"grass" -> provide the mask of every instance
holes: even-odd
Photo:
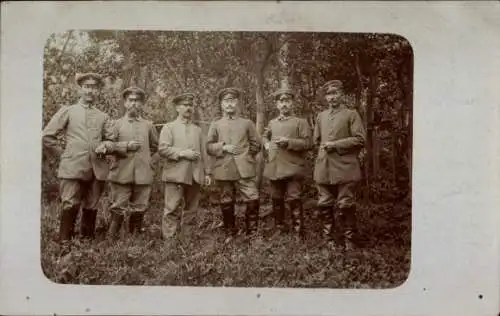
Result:
[[[261,234],[250,241],[240,237],[228,244],[224,244],[224,235],[219,225],[221,216],[216,208],[209,206],[201,210],[198,225],[171,243],[165,243],[160,239],[161,199],[154,200],[145,219],[145,230],[140,236],[130,236],[122,232],[121,239],[113,243],[104,238],[109,213],[104,206],[99,216],[97,236],[94,241],[72,240],[71,251],[57,243],[58,219],[58,208],[55,202],[42,202],[42,230],[41,263],[45,275],[54,282],[63,283],[88,284],[214,286],[255,287],[363,288],[391,288],[399,286],[406,280],[410,267],[411,212],[409,203],[370,205],[358,205],[359,229],[365,243],[362,247],[348,253],[333,251],[320,237],[312,208],[307,208],[305,213],[307,232],[306,240],[297,240],[291,235],[272,235],[272,220],[269,216],[261,220]],[[237,209],[238,221],[242,225],[242,209]],[[269,209],[269,204],[265,203],[262,209]],[[101,205],[107,205],[106,196]]]

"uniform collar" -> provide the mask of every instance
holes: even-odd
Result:
[[[180,123],[188,125],[186,124],[188,124],[192,123],[192,119],[186,119],[180,116],[178,116],[176,120]]]
[[[291,117],[290,115],[286,116],[280,114],[277,118],[278,121],[284,121],[290,119]]]
[[[345,106],[343,105],[339,105],[338,107],[334,108],[333,107],[329,108],[329,112],[332,116],[333,115],[343,110],[344,108],[345,110]]]
[[[93,108],[93,104],[86,104],[80,99],[78,102],[79,105],[86,109],[89,109]]]
[[[223,118],[227,119],[228,120],[234,120],[238,117],[237,116],[236,114],[230,115],[232,116],[225,114],[223,114]]]
[[[140,121],[140,116],[135,117],[131,117],[126,114],[125,117],[126,120],[130,122],[135,122]]]

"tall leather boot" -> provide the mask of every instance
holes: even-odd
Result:
[[[108,235],[107,233],[108,238],[114,240],[118,239],[119,233],[121,229],[124,218],[124,214],[117,214],[113,212],[111,214],[111,222],[108,231]]]
[[[331,240],[334,230],[334,223],[335,225],[333,210],[332,206],[319,206],[318,209],[318,216],[320,220],[321,226],[321,231],[323,238],[327,240]]]
[[[304,231],[303,222],[304,222],[303,215],[303,208],[302,201],[298,199],[288,201],[291,212],[293,232],[297,235],[302,237],[304,235]]]
[[[74,207],[67,209],[62,210],[60,218],[59,237],[60,242],[69,241],[74,235],[74,230],[76,221],[80,207],[81,206],[74,206]]]
[[[93,239],[95,234],[95,229],[97,214],[97,210],[95,209],[83,209],[82,211],[81,226],[81,233],[84,239],[85,238]]]
[[[286,232],[287,229],[285,221],[285,209],[284,200],[282,199],[272,199],[273,215],[276,229],[282,232]]]
[[[235,220],[235,215],[234,202],[230,202],[228,203],[221,203],[220,206],[223,222],[224,230],[227,236],[228,237],[235,236],[237,233],[236,225]]]
[[[253,200],[246,203],[245,220],[246,218],[246,234],[248,235],[252,235],[256,234],[258,229],[259,223],[259,209],[260,205],[259,200]]]
[[[144,213],[135,212],[131,214],[129,220],[129,232],[132,234],[137,234],[141,232],[144,218]]]
[[[343,208],[339,210],[339,214],[342,221],[342,234],[344,246],[346,250],[351,250],[355,249],[358,245],[358,234],[357,223],[356,210],[356,206],[352,206],[347,208]]]

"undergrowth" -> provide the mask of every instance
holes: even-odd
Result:
[[[248,240],[242,236],[225,245],[221,224],[220,215],[216,207],[209,206],[201,210],[197,226],[184,231],[174,241],[166,243],[160,239],[160,224],[162,204],[153,203],[145,219],[144,232],[138,236],[129,236],[124,229],[119,240],[114,242],[106,240],[105,235],[109,215],[106,208],[102,208],[98,218],[97,237],[92,241],[74,239],[69,247],[59,245],[57,238],[59,212],[56,202],[42,203],[42,243],[41,250],[43,271],[48,278],[57,283],[141,285],[225,286],[245,287],[390,288],[399,286],[406,280],[410,267],[411,214],[409,203],[358,205],[359,228],[363,243],[361,247],[348,253],[334,250],[320,238],[313,208],[305,208],[307,234],[304,240],[298,240],[291,235],[273,234],[273,219],[269,216],[261,218],[260,233],[256,238]],[[239,226],[243,225],[243,211],[239,207],[237,211]],[[264,203],[262,210],[269,210],[270,206]]]

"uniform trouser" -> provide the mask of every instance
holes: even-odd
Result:
[[[333,224],[336,220],[336,216],[339,218],[343,227],[345,235],[351,235],[355,229],[356,221],[355,190],[358,182],[349,182],[333,185],[317,184],[318,194],[318,207],[320,210],[320,216],[324,224],[324,233],[332,233]]]
[[[104,181],[101,181],[94,178],[90,180],[68,179],[60,179],[60,196],[63,210],[67,210],[81,205],[83,209],[96,210],[104,187]]]
[[[333,185],[317,184],[318,196],[318,206],[335,206],[338,208],[349,208],[355,204],[355,189],[358,182],[350,182]]]
[[[244,202],[248,202],[260,199],[259,198],[259,193],[257,187],[255,178],[245,178],[240,180],[230,181],[217,180],[217,186],[219,187],[220,195],[220,203],[223,204],[230,203],[234,203],[236,199],[236,193],[239,192],[242,197]]]
[[[177,183],[166,182],[164,187],[165,197],[165,203],[164,212],[162,220],[162,234],[165,239],[173,237],[176,233],[179,227],[184,231],[188,232],[191,228],[195,226],[197,222],[198,212],[198,207],[201,194],[200,191],[200,184],[194,182],[190,185]]]
[[[124,215],[127,213],[139,213],[144,214],[149,206],[149,203],[151,191],[151,185],[129,184],[123,184],[112,182],[110,183],[112,204],[111,203],[110,211],[118,215]]]
[[[247,234],[253,234],[258,231],[259,215],[259,194],[256,183],[255,177],[250,178],[245,178],[233,181],[222,181],[218,180],[217,183],[220,193],[220,206],[226,231],[232,234],[235,232],[235,226],[234,205],[236,201],[236,195],[238,191],[246,205],[245,217],[246,229]]]
[[[276,180],[270,180],[271,190],[271,199],[285,199],[289,201],[301,199],[301,194],[302,190],[301,185],[301,181],[293,176],[289,178],[282,179]]]

